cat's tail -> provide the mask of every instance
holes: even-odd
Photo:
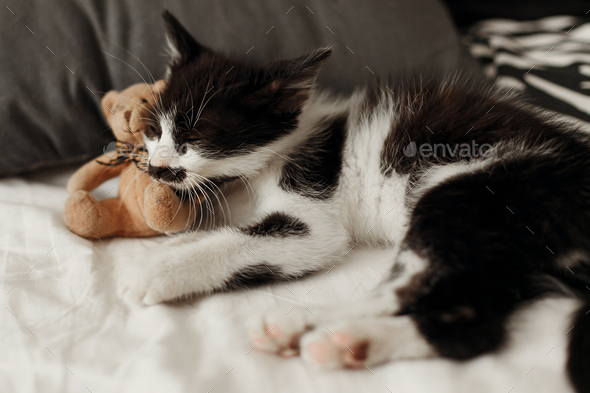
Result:
[[[581,307],[575,312],[573,322],[574,327],[571,332],[571,336],[569,346],[569,358],[567,364],[567,370],[571,380],[577,392],[590,392],[590,298],[587,297]]]

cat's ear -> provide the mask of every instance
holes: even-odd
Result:
[[[332,52],[331,48],[320,48],[304,56],[291,60],[283,60],[272,63],[269,67],[268,74],[270,81],[257,93],[261,98],[266,97],[272,99],[275,103],[274,107],[276,112],[293,113],[300,109],[305,104],[309,97],[324,62],[330,56]]]
[[[171,65],[181,65],[196,61],[197,61],[202,54],[206,52],[210,52],[210,49],[198,43],[181,24],[169,11],[165,10],[162,15],[165,23],[166,31],[166,35]]]

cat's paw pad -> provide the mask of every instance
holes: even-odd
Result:
[[[327,368],[362,368],[367,365],[369,348],[371,343],[368,338],[357,335],[350,329],[345,328],[339,329],[331,329],[328,327],[317,327],[316,329],[304,335],[301,340],[301,356],[306,362],[318,365]]]
[[[268,313],[261,317],[259,316],[253,319],[250,324],[250,329],[253,342],[255,348],[262,351],[278,354],[287,357],[295,356],[299,354],[299,343],[300,337],[313,325],[313,315],[305,308],[300,308],[296,307],[291,309],[286,312],[282,309],[278,309]]]

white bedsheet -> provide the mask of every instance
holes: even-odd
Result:
[[[0,180],[0,392],[90,392],[95,393],[148,392],[409,392],[570,392],[564,371],[566,332],[571,325],[567,316],[575,306],[568,300],[550,300],[528,311],[527,316],[520,317],[510,348],[497,355],[489,355],[467,363],[457,363],[445,360],[405,361],[357,371],[324,371],[305,364],[298,358],[285,360],[253,350],[243,321],[269,306],[278,305],[288,311],[293,305],[310,305],[356,298],[369,291],[380,279],[391,263],[383,250],[353,250],[346,264],[304,280],[247,291],[216,295],[187,304],[141,308],[128,307],[116,296],[113,274],[115,264],[125,263],[121,251],[149,248],[159,239],[116,239],[102,242],[85,240],[68,231],[61,218],[66,197],[65,183],[70,172],[61,170],[27,177]],[[100,187],[99,196],[116,183],[112,181]]]

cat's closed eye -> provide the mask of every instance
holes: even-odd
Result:
[[[160,133],[154,126],[150,125],[148,125],[145,130],[145,134],[149,139],[153,139],[157,137]]]

